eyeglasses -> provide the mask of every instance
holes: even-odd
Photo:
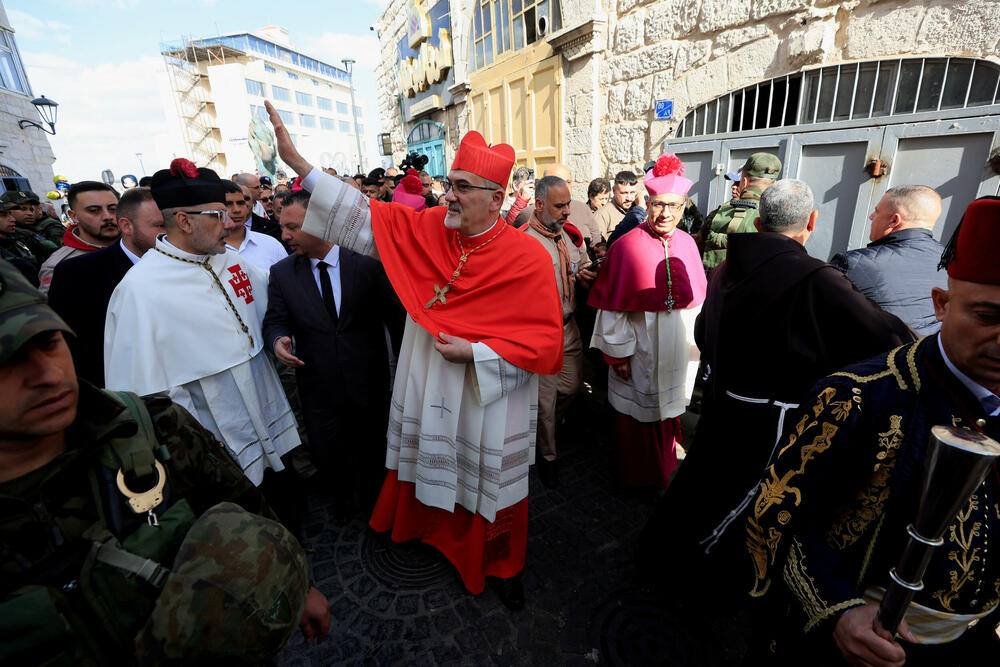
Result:
[[[475,186],[464,181],[460,181],[453,183],[446,179],[444,179],[443,184],[445,193],[449,192],[453,187],[459,195],[465,195],[472,189],[476,189],[490,191],[496,191],[498,188],[491,186]]]
[[[192,211],[181,211],[190,215],[212,215],[216,217],[220,223],[224,222],[229,216],[228,211],[224,209],[218,210]]]
[[[647,206],[651,209],[661,209],[665,207],[673,213],[679,212],[685,208],[685,202],[667,202],[649,201]]]

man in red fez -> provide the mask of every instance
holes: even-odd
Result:
[[[379,531],[390,531],[393,541],[419,539],[437,548],[455,565],[469,591],[481,593],[487,576],[496,577],[501,600],[512,609],[525,604],[520,578],[526,552],[528,467],[534,459],[539,374],[551,375],[561,370],[563,337],[561,308],[549,257],[538,241],[502,223],[498,216],[515,156],[510,145],[489,146],[476,131],[464,136],[448,176],[442,205],[419,211],[405,205],[372,200],[312,166],[297,152],[276,110],[266,102],[282,160],[301,176],[303,188],[313,193],[302,231],[380,260],[409,317],[405,327],[389,415],[387,476],[369,525]]]
[[[756,657],[763,664],[830,664],[875,665],[977,665],[1000,650],[994,630],[1000,620],[1000,564],[994,543],[1000,534],[1000,476],[993,470],[945,532],[944,544],[932,551],[931,562],[896,638],[873,630],[873,621],[889,580],[889,570],[899,561],[920,501],[920,486],[930,427],[942,424],[980,432],[994,439],[1000,438],[1000,237],[1000,198],[982,198],[971,203],[941,261],[948,274],[948,289],[933,288],[932,294],[940,332],[830,375],[813,387],[813,398],[789,417],[777,461],[765,474],[747,516],[746,532],[753,596],[791,601],[792,617],[778,618],[760,613],[771,625],[753,644],[777,652]]]

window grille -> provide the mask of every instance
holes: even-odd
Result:
[[[726,94],[695,108],[684,117],[676,134],[676,138],[683,138],[781,127],[875,118],[991,105],[999,103],[1000,67],[990,61],[968,58],[908,58],[834,65],[779,77]]]

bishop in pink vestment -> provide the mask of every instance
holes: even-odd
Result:
[[[694,323],[705,297],[707,282],[693,237],[675,227],[683,215],[685,198],[693,182],[683,177],[684,166],[676,156],[665,153],[645,176],[644,183],[650,195],[646,222],[623,236],[608,249],[608,260],[591,291],[588,303],[598,310],[591,346],[600,349],[609,365],[608,400],[618,414],[619,476],[629,486],[665,488],[677,461],[675,447],[680,438],[679,416],[684,412],[692,394],[699,356],[693,339]]]

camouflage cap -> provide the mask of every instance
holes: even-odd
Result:
[[[142,664],[197,664],[214,662],[250,664],[268,663],[287,643],[297,628],[309,588],[308,565],[304,552],[294,536],[279,523],[251,513],[232,503],[224,502],[213,506],[195,521],[178,551],[173,567],[147,623],[135,638],[136,654]]]
[[[33,337],[45,331],[58,330],[73,333],[70,328],[48,305],[44,294],[29,283],[15,266],[0,258],[0,365],[4,364],[12,355]]]
[[[760,178],[777,179],[780,173],[782,166],[780,160],[775,155],[764,152],[751,154],[739,171],[751,177]]]
[[[31,191],[23,190],[7,190],[0,198],[0,202],[5,204],[9,203],[15,205],[27,203],[37,204],[41,202],[38,195]]]

